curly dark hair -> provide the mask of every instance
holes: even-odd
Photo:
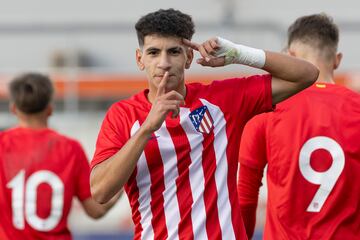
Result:
[[[38,113],[42,111],[47,107],[51,100],[54,92],[54,89],[50,79],[46,76],[38,73],[27,73],[16,77],[11,81],[9,85],[10,99],[16,106],[19,110],[27,114],[31,114]]]
[[[192,37],[195,31],[194,28],[194,24],[190,15],[185,14],[177,10],[171,8],[165,10],[163,9],[150,13],[140,18],[136,24],[135,27],[137,34],[139,45],[143,47],[145,36],[155,34],[162,36],[172,36],[186,39],[191,40]]]
[[[339,30],[337,26],[333,21],[333,19],[324,13],[320,13],[301,17],[296,20],[288,29],[288,48],[293,41],[299,41],[314,47],[318,49],[323,50],[327,49],[336,52],[339,40]]]

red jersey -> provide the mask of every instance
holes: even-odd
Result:
[[[168,116],[159,130],[155,131],[139,159],[136,168],[124,187],[129,199],[132,210],[132,215],[135,226],[135,239],[247,239],[240,214],[236,186],[237,159],[241,132],[247,120],[256,114],[272,109],[271,86],[271,75],[265,75],[239,79],[230,79],[222,81],[215,81],[209,85],[204,85],[196,83],[186,85],[187,92],[185,100],[186,105],[180,108],[179,118],[173,119]],[[98,139],[94,159],[91,163],[92,167],[115,154],[139,128],[146,118],[151,108],[151,104],[147,100],[148,89],[128,99],[114,104],[107,113],[101,128]]]
[[[241,205],[251,203],[252,190],[245,187],[245,182],[258,182],[262,174],[249,175],[249,169],[263,169],[268,164],[267,175],[268,194],[267,211],[264,238],[280,240],[285,239],[339,239],[354,240],[360,238],[360,146],[359,142],[360,130],[360,95],[353,92],[343,87],[330,84],[315,84],[315,85],[279,104],[274,112],[257,116],[245,127],[240,148],[240,176],[243,172],[248,178],[240,177],[239,190]]]
[[[79,143],[61,135],[50,129],[42,129],[14,128],[0,133],[0,207],[1,211],[0,224],[0,240],[29,239],[57,239],[72,239],[67,224],[67,220],[72,202],[73,196],[77,196],[81,202],[90,197],[89,174],[89,165],[84,152]]]

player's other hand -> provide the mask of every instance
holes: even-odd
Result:
[[[201,44],[200,44],[184,39],[183,40],[184,45],[189,47],[196,51],[197,51],[201,54],[202,58],[198,59],[197,58],[197,63],[203,66],[217,67],[224,66],[225,64],[225,57],[222,55],[223,51],[221,44],[219,42],[217,37],[208,40]]]
[[[166,87],[169,76],[169,72],[166,72],[163,77],[158,87],[157,93],[153,103],[150,111],[143,125],[148,131],[153,132],[159,129],[164,121],[169,112],[172,112],[172,117],[175,118],[177,117],[180,111],[180,105],[184,105],[184,97],[179,93],[173,90],[166,93]]]

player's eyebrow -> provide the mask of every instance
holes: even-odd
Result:
[[[157,51],[160,51],[160,49],[155,47],[150,47],[145,50],[147,52]]]
[[[182,51],[183,49],[183,48],[179,46],[174,46],[176,47],[172,47],[167,50],[173,50]]]
[[[180,46],[173,46],[175,47],[171,47],[166,50],[167,51],[177,51],[182,52],[183,50],[184,49]],[[158,51],[160,51],[162,50],[156,47],[150,47],[144,50],[147,52]]]

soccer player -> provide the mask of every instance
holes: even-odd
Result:
[[[1,212],[0,223],[0,240],[29,239],[72,239],[68,228],[67,221],[74,195],[78,198],[87,214],[93,218],[101,218],[116,201],[120,194],[116,194],[107,204],[100,205],[91,198],[89,181],[90,167],[82,147],[77,141],[61,135],[48,127],[48,119],[52,112],[51,100],[53,95],[53,87],[49,77],[35,73],[29,73],[16,77],[9,85],[10,99],[10,109],[16,116],[18,120],[18,126],[4,131],[0,133],[0,205]]]
[[[95,154],[91,163],[92,169],[90,184],[94,199],[104,203],[123,187],[127,193],[132,210],[132,215],[135,226],[135,239],[245,239],[246,235],[240,213],[236,185],[237,160],[241,131],[246,121],[256,114],[271,110],[274,104],[312,84],[317,79],[318,69],[308,62],[285,55],[242,46],[220,38],[215,38],[200,44],[190,42],[195,29],[190,16],[174,9],[167,9],[150,13],[140,18],[136,25],[139,47],[136,52],[136,59],[139,69],[145,71],[148,80],[149,88],[126,100],[120,101],[111,106],[104,120],[98,138]],[[236,78],[213,82],[209,85],[203,85],[199,83],[185,84],[185,69],[190,67],[193,57],[193,48],[200,51],[203,57],[197,61],[201,64],[214,67],[232,63],[245,64],[267,70],[270,74],[245,78]]]
[[[288,43],[287,48],[290,55],[310,61],[320,69],[320,74],[315,85],[277,105],[275,112],[258,115],[248,122],[244,130],[240,146],[240,170],[238,188],[241,210],[248,236],[252,236],[255,224],[255,215],[259,190],[264,169],[267,164],[267,177],[268,195],[264,238],[277,240],[288,239],[341,239],[352,240],[359,239],[360,233],[360,174],[360,147],[359,143],[360,129],[360,95],[345,88],[334,84],[334,70],[339,66],[342,55],[337,52],[339,37],[338,28],[330,17],[324,14],[317,14],[300,17],[288,28]]]

